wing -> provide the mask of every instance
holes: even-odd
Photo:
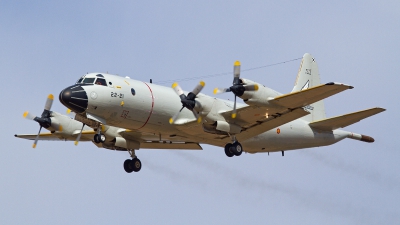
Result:
[[[49,132],[50,133],[41,133],[39,136],[39,140],[55,141],[59,141],[63,139],[61,139]],[[35,140],[37,134],[16,134],[13,136],[20,138],[30,140]]]
[[[234,120],[230,119],[231,111],[222,112],[222,114],[227,121],[234,123],[242,127],[242,132],[236,136],[242,141],[294,120],[298,119],[309,114],[309,112],[302,108],[306,106],[348,89],[354,88],[351,86],[339,83],[329,83],[292,93],[275,97],[269,100],[265,106],[248,106],[238,109],[238,117]]]
[[[47,133],[41,133],[39,136],[39,140],[52,141],[75,141],[77,135],[67,136],[67,138],[65,138],[65,137],[55,133],[45,132]],[[37,134],[15,134],[14,137],[30,140],[35,140]],[[92,135],[92,133],[85,133],[83,132],[82,134],[81,141],[91,141],[93,138],[94,131]]]
[[[294,108],[303,107],[311,104],[348,89],[354,88],[351,86],[339,83],[335,83],[331,82],[331,83],[324,84],[300,91],[280,96],[277,97],[269,101],[270,103],[282,106],[288,108]]]
[[[148,133],[131,130],[124,129],[115,127],[109,127],[105,133],[117,139],[122,138],[126,140],[121,142],[117,141],[114,144],[118,147],[125,148],[129,148],[129,143],[138,143],[141,149],[155,149],[186,150],[202,150],[202,147],[196,142],[189,138],[177,135],[175,135]]]

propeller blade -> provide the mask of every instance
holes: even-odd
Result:
[[[193,112],[192,110],[193,114],[195,117],[197,121],[197,123],[201,123],[202,119],[202,117],[193,110]]]
[[[185,93],[183,91],[181,88],[178,84],[179,83],[175,82],[172,84],[172,88],[174,89],[178,96],[180,96]]]
[[[229,92],[231,92],[230,88],[215,88],[213,92],[215,94],[219,94]]]
[[[257,84],[253,84],[251,85],[245,85],[244,87],[246,91],[257,91],[259,88]]]
[[[232,113],[232,115],[231,115],[233,119],[236,118],[237,115],[236,110],[236,96],[235,94],[234,103],[234,107]]]
[[[169,123],[172,124],[173,124],[175,120],[176,120],[180,113],[183,109],[185,107],[182,107],[171,119],[170,117]]]
[[[54,98],[55,97],[51,94],[49,94],[47,99],[45,105],[44,109],[50,111]]]
[[[36,148],[37,144],[40,134],[42,127],[41,125],[38,133],[36,137],[33,146],[32,144],[32,148]]]
[[[27,119],[34,120],[34,119],[36,116],[32,114],[27,111],[25,113],[24,111],[23,117]]]
[[[199,93],[200,93],[200,91],[204,88],[205,84],[205,83],[204,81],[200,81],[200,83],[196,86],[192,92],[195,96],[196,95]]]
[[[66,113],[69,114],[71,113],[71,109],[67,108],[67,109]]]
[[[74,144],[77,146],[80,140],[84,126],[86,125],[84,123],[79,134]]]
[[[234,84],[239,84],[240,70],[240,61],[236,61],[234,64],[234,77],[233,84],[236,85]]]

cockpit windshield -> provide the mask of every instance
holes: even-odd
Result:
[[[79,84],[94,84],[98,85],[107,86],[107,83],[102,74],[97,74],[96,77],[92,77],[92,75],[88,75],[91,77],[87,77],[87,75],[82,76],[76,83]]]
[[[95,79],[96,78],[85,78],[82,83],[87,84],[93,84]]]

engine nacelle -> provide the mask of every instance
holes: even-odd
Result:
[[[233,134],[239,134],[242,130],[243,129],[239,126],[238,125],[229,123],[225,121],[216,121],[216,122],[212,124],[208,124],[204,123],[203,126],[203,130],[208,133],[224,135]]]
[[[115,140],[115,146],[127,149],[136,149],[136,150],[140,149],[140,144],[138,141],[128,140],[124,139],[126,138],[120,137],[116,137]]]
[[[245,91],[244,94],[239,98],[242,98],[246,104],[254,106],[270,106],[270,104],[268,101],[275,97],[280,95],[281,94],[271,89],[266,87],[263,85],[247,79],[241,79],[245,85],[253,84],[257,84],[258,86],[258,90],[256,91]]]

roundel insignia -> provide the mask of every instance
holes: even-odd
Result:
[[[97,93],[93,91],[94,92],[91,92],[90,96],[92,99],[96,99],[97,97]]]
[[[280,134],[281,130],[280,132],[280,128],[277,128],[277,134]]]

